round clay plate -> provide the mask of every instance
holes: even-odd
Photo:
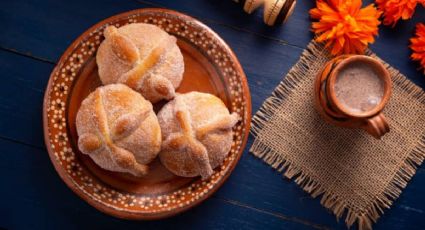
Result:
[[[157,219],[177,214],[198,204],[213,194],[228,177],[240,158],[246,143],[251,116],[251,100],[245,75],[235,55],[220,37],[209,28],[193,18],[173,11],[161,9],[139,9],[111,17],[95,25],[81,35],[65,52],[51,74],[45,94],[43,114],[45,142],[51,159],[58,173],[68,186],[84,200],[101,211],[117,217],[129,219]],[[186,178],[175,176],[164,168],[158,159],[151,163],[149,174],[141,179],[128,174],[106,171],[97,166],[87,155],[83,155],[77,148],[77,136],[75,124],[76,114],[83,99],[101,85],[95,59],[97,49],[103,38],[103,29],[110,24],[118,27],[131,23],[140,23],[144,22],[157,25],[178,39],[177,43],[184,55],[185,69],[183,80],[178,92],[200,91],[210,93],[220,97],[231,111],[239,114],[242,119],[233,129],[234,134],[232,148],[222,165],[216,168],[212,177],[204,182],[199,178]],[[166,102],[154,104],[156,112]]]

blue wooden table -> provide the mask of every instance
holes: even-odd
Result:
[[[104,229],[143,229],[147,228],[186,229],[303,229],[319,228],[346,229],[343,220],[337,222],[335,217],[294,183],[286,179],[249,153],[252,136],[236,169],[222,188],[203,204],[185,213],[165,220],[144,222],[120,220],[101,213],[77,197],[61,180],[55,171],[44,146],[42,124],[42,104],[43,94],[50,74],[61,54],[78,35],[97,22],[112,15],[137,8],[154,7],[170,8],[194,16],[217,32],[235,51],[247,75],[252,95],[253,111],[257,110],[297,59],[312,37],[308,10],[314,6],[314,0],[300,0],[293,15],[284,26],[271,28],[263,25],[261,10],[252,15],[246,15],[239,6],[230,0],[167,1],[117,0],[75,0],[69,1],[47,0],[0,0],[0,11],[0,198],[0,228],[13,229],[75,229],[79,228]],[[425,9],[418,9],[413,20],[400,23],[395,28],[381,27],[380,34],[372,50],[423,88],[425,87],[425,77],[417,69],[418,65],[409,60],[408,38],[412,36],[415,23],[425,21]],[[420,167],[408,186],[390,210],[386,210],[376,225],[376,229],[425,229],[425,167]]]

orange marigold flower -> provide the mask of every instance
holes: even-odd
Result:
[[[378,9],[382,11],[383,11],[384,20],[383,23],[385,25],[391,25],[394,27],[400,18],[403,20],[406,20],[411,18],[415,11],[415,9],[419,1],[421,1],[423,5],[425,1],[421,0],[376,0],[376,4],[378,5]]]
[[[421,23],[418,23],[416,27],[415,37],[411,38],[410,40],[411,44],[410,47],[412,49],[413,53],[411,54],[411,58],[416,61],[419,61],[421,65],[424,70],[424,75],[425,73],[425,24]]]
[[[364,52],[369,43],[373,43],[375,39],[374,38],[378,33],[379,18],[381,13],[371,4],[361,9],[362,4],[362,0],[316,0],[316,8],[310,10],[310,14],[313,19],[317,19],[318,22],[312,22],[312,30],[318,36],[314,39],[319,42],[326,42],[326,47],[330,50],[332,55],[337,55],[345,53],[355,53],[360,54]]]

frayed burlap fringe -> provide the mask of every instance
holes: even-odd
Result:
[[[345,222],[349,228],[357,221],[359,229],[372,229],[372,224],[384,213],[384,209],[389,209],[394,200],[398,198],[410,179],[416,172],[417,166],[421,164],[425,157],[425,131],[421,136],[419,141],[414,149],[409,153],[397,172],[382,194],[378,196],[370,203],[369,207],[363,210],[352,210],[336,195],[322,187],[315,179],[312,175],[308,175],[302,171],[295,162],[291,162],[282,154],[262,142],[261,138],[257,138],[267,123],[275,114],[278,109],[291,94],[301,81],[308,80],[305,76],[313,62],[318,58],[315,54],[322,54],[324,47],[312,41],[303,53],[297,64],[293,67],[285,78],[277,87],[272,94],[264,103],[260,109],[253,118],[251,132],[256,138],[250,150],[256,156],[262,159],[267,163],[280,172],[286,177],[293,180],[301,187],[313,197],[317,197],[321,195],[321,204],[332,211],[339,219],[345,214]],[[385,64],[393,77],[393,83],[399,86],[410,95],[422,103],[425,103],[425,92],[387,64]],[[379,58],[369,51],[366,54]]]

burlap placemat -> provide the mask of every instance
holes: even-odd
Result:
[[[254,117],[252,132],[255,137],[254,143],[250,150],[256,156],[262,159],[287,177],[292,179],[314,197],[322,195],[321,204],[332,211],[338,218],[345,214],[346,225],[350,226],[357,221],[360,229],[370,229],[385,209],[389,208],[415,173],[417,165],[421,164],[425,155],[425,92],[409,80],[395,69],[385,63],[392,76],[393,84],[392,96],[384,111],[389,122],[391,131],[380,140],[375,139],[362,130],[336,127],[324,122],[314,108],[313,87],[314,80],[319,70],[330,58],[323,46],[312,41],[303,53],[300,59],[261,107]],[[369,55],[376,57],[373,53],[368,52]]]

